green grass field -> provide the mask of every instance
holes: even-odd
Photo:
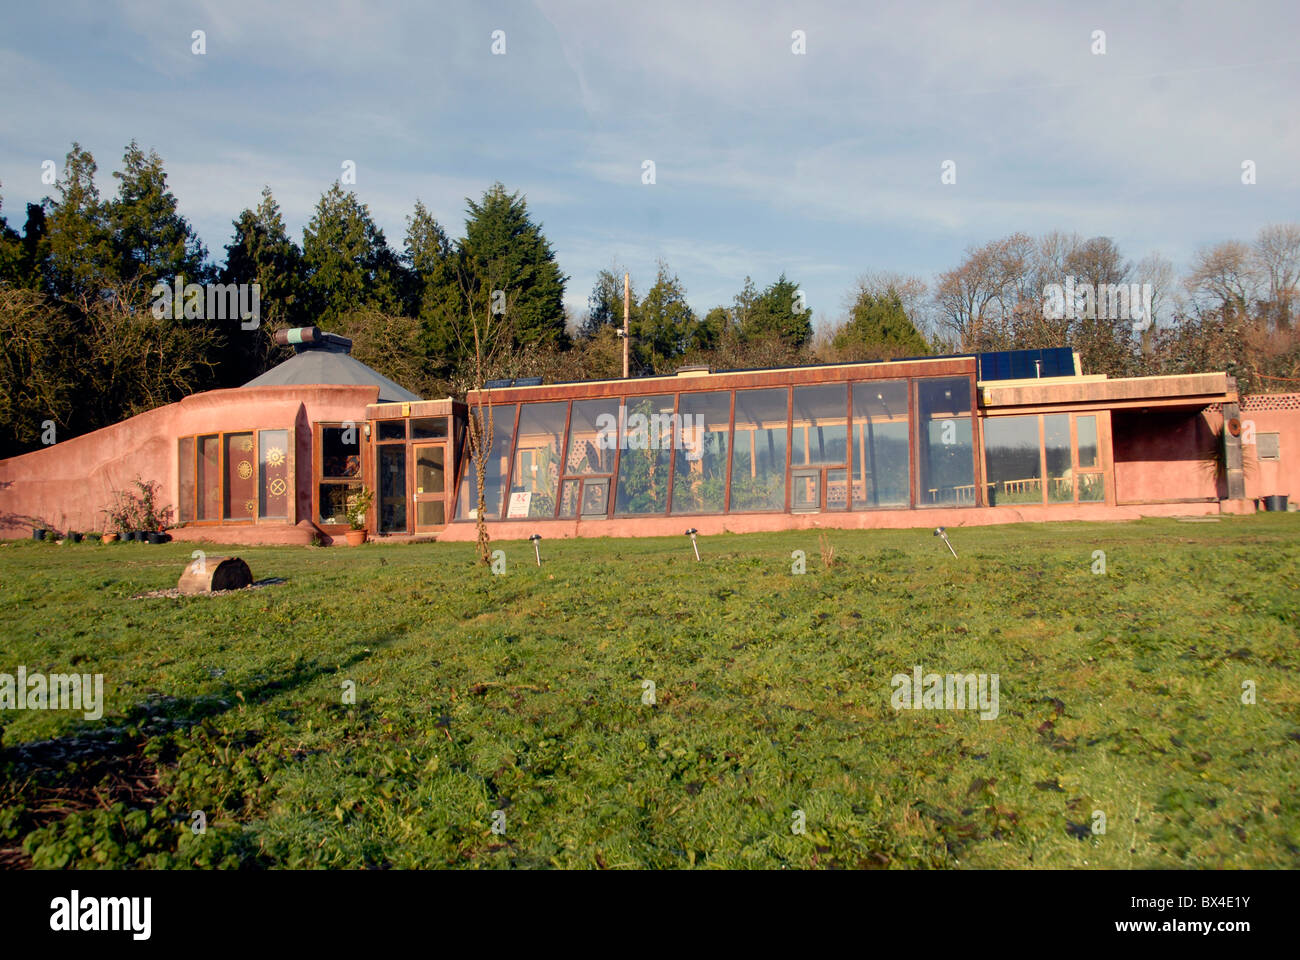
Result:
[[[829,531],[835,562],[825,567],[815,532],[701,538],[698,564],[686,539],[543,541],[540,570],[528,542],[505,542],[505,575],[475,565],[472,544],[367,545],[361,548],[206,548],[244,557],[256,578],[284,578],[283,583],[218,597],[135,599],[134,595],[173,586],[194,545],[0,545],[0,671],[103,673],[107,710],[97,723],[65,710],[0,712],[0,864],[23,867],[931,867],[1294,867],[1300,864],[1300,516],[1273,514],[1203,523],[1046,524],[949,530],[958,560],[928,531]],[[999,716],[988,721],[969,711],[892,709],[892,675],[925,672],[999,675]],[[806,551],[807,573],[792,574],[793,550]],[[1105,551],[1106,573],[1093,573],[1095,550]],[[192,812],[202,810],[207,832],[194,833]]]

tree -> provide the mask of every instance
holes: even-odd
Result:
[[[812,338],[812,310],[804,305],[802,294],[795,283],[786,279],[784,272],[779,278],[752,301],[752,306],[748,305],[743,318],[738,321],[742,337],[752,340],[774,335],[795,348],[804,347]],[[747,289],[742,292],[742,297],[748,298],[750,294],[747,277]]]
[[[224,284],[258,284],[259,324],[255,330],[244,330],[242,318],[229,317],[221,328],[228,346],[221,363],[221,382],[231,386],[241,384],[264,371],[279,351],[272,338],[277,329],[302,325],[310,320],[306,307],[305,265],[301,251],[287,233],[279,207],[269,186],[265,186],[256,209],[245,209],[233,223],[234,233],[231,243],[226,246],[226,262],[220,273],[220,282]]]
[[[1286,329],[1292,325],[1296,302],[1300,292],[1300,223],[1267,225],[1260,232],[1254,244],[1253,253],[1257,272],[1266,280],[1268,291],[1268,310],[1270,322],[1279,328]]]
[[[622,330],[624,315],[623,301],[624,295],[623,268],[616,264],[599,272],[588,301],[588,312],[580,328],[580,337],[590,338],[605,327]],[[635,287],[629,279],[629,305],[630,323],[639,321],[639,305],[636,300]]]
[[[891,286],[879,294],[866,289],[861,290],[851,312],[850,319],[834,338],[833,346],[842,357],[854,359],[885,359],[929,354],[929,347],[924,338],[908,317],[900,293]]]
[[[119,181],[118,196],[106,206],[114,279],[125,283],[140,282],[148,288],[159,282],[172,283],[175,278],[183,277],[185,282],[201,283],[207,281],[206,251],[186,219],[178,213],[176,197],[169,191],[161,157],[153,150],[146,155],[133,140],[125,150],[122,170],[112,174]]]
[[[528,212],[526,201],[519,193],[508,193],[499,181],[486,191],[479,202],[467,198],[466,234],[458,245],[457,256],[468,302],[457,312],[463,316],[471,315],[484,304],[500,306],[501,300],[509,300],[513,313],[510,322],[514,346],[549,344],[563,348],[569,345],[563,302],[566,277],[561,273],[550,244]]]
[[[388,313],[400,312],[402,281],[400,262],[388,245],[382,230],[374,223],[368,208],[352,191],[344,191],[336,181],[318,200],[313,217],[304,230],[303,254],[311,313],[322,326],[329,326],[340,315],[361,308],[369,308]]]
[[[671,361],[681,356],[693,346],[699,346],[700,331],[698,322],[686,299],[686,292],[678,277],[670,271],[668,264],[662,258],[658,264],[656,282],[645,295],[632,325],[633,349],[642,368],[650,371],[663,372]]]
[[[1197,251],[1185,284],[1198,311],[1233,311],[1243,314],[1255,303],[1260,291],[1260,278],[1256,260],[1249,246],[1238,241],[1227,241]]]
[[[94,179],[97,168],[92,155],[75,142],[65,159],[63,174],[57,182],[58,199],[45,198],[48,260],[44,270],[48,291],[58,297],[70,299],[102,289],[113,281],[111,238],[106,209],[101,201]]]
[[[455,248],[442,227],[423,203],[417,199],[412,215],[408,215],[403,257],[407,287],[403,298],[410,316],[418,318],[420,323],[420,353],[425,358],[427,370],[448,376],[455,367],[457,356],[457,319],[463,306],[458,281]]]

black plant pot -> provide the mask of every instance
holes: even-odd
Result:
[[[76,532],[69,532],[66,536],[67,539],[74,543],[80,543],[83,539],[83,534]]]
[[[163,544],[171,541],[171,536],[164,532],[152,532],[148,534],[148,542],[152,544]]]
[[[146,535],[143,531],[133,531],[128,534],[128,539],[133,542],[142,542]]]
[[[35,541],[43,541],[47,532],[45,528],[34,528],[32,532],[32,539]]]
[[[1286,512],[1288,508],[1288,496],[1284,495],[1272,495],[1260,498],[1264,511]]]

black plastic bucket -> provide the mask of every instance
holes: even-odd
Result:
[[[32,532],[32,539],[35,541],[43,541],[45,537],[46,531],[44,528],[34,528]]]
[[[1272,495],[1260,498],[1258,502],[1262,505],[1263,510],[1272,512],[1276,511],[1285,512],[1288,508],[1288,497],[1285,495]]]

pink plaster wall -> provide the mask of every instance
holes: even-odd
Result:
[[[1213,432],[1221,423],[1221,416],[1209,411],[1152,409],[1148,413],[1137,410],[1116,410],[1112,412],[1112,443],[1117,501],[1121,504],[1195,499],[1216,500],[1226,495],[1226,485],[1203,466],[1202,455],[1212,444]]]
[[[1300,504],[1300,393],[1287,394],[1247,396],[1241,404],[1240,417],[1244,426],[1254,422],[1254,433],[1279,433],[1280,459],[1275,461],[1258,459],[1255,447],[1243,446],[1243,454],[1247,499],[1273,495],[1287,495],[1290,505]]]
[[[0,461],[0,537],[27,537],[34,522],[60,530],[102,531],[106,522],[102,510],[111,503],[114,489],[127,489],[137,476],[163,484],[162,503],[177,507],[179,436],[256,428],[296,430],[296,472],[298,519],[311,519],[311,423],[315,421],[365,421],[366,405],[377,401],[378,386],[318,386],[241,388],[205,392],[133,417],[120,423],[25,455]],[[280,543],[295,524],[270,521],[257,524],[186,527],[183,539],[212,535],[258,538]]]

